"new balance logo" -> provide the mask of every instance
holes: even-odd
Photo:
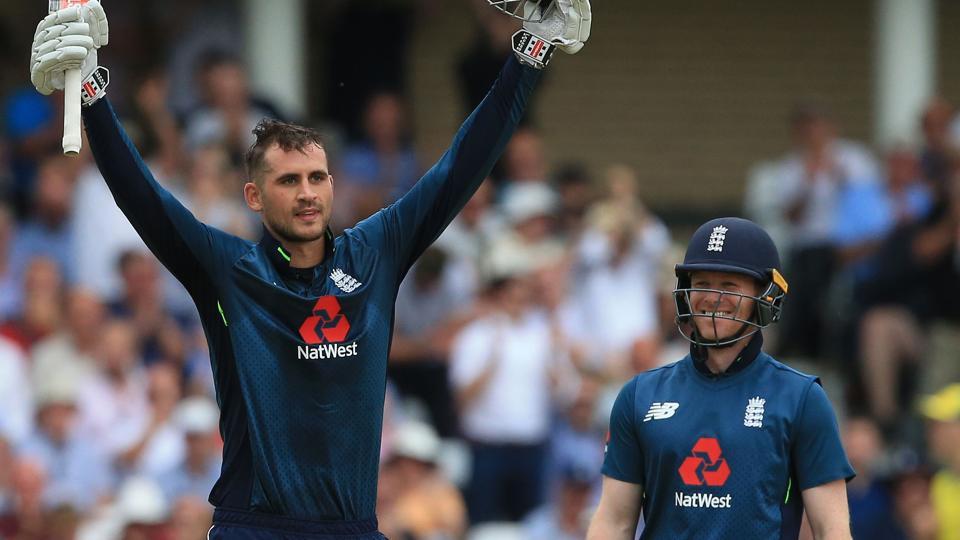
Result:
[[[721,225],[714,228],[708,240],[707,251],[711,251],[722,252],[725,240],[725,235],[728,230],[729,229]]]
[[[329,277],[333,280],[336,286],[346,293],[350,293],[362,285],[361,283],[351,276],[345,273],[342,269],[336,268],[331,273]]]
[[[745,412],[744,421],[744,426],[748,427],[761,428],[763,420],[765,399],[758,396],[753,398],[749,399]]]
[[[653,402],[645,416],[643,422],[646,422],[652,420],[660,420],[672,417],[675,413],[679,406],[679,403],[673,402]]]

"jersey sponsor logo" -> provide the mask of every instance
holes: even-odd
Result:
[[[711,251],[722,252],[725,240],[725,236],[729,229],[721,225],[714,228],[713,229],[709,238],[708,241],[707,251]]]
[[[346,293],[350,293],[362,285],[362,283],[358,281],[353,277],[345,273],[341,268],[336,268],[331,273],[329,277],[333,281],[336,286]]]
[[[350,324],[345,314],[341,313],[341,306],[336,296],[325,296],[318,299],[312,310],[312,314],[306,318],[299,328],[300,335],[307,344],[339,343],[344,341],[350,328]]]
[[[692,486],[699,486],[703,485],[715,487],[724,485],[730,474],[730,469],[726,461],[722,456],[722,450],[716,438],[701,437],[694,446],[690,456],[685,458],[678,471],[684,484]]]
[[[673,417],[680,404],[676,402],[653,402],[645,415],[643,422],[646,422],[652,420],[660,420]]]
[[[680,507],[689,508],[731,508],[732,495],[719,496],[712,494],[701,493],[687,494],[680,492],[675,492],[675,505]]]
[[[348,345],[342,345],[330,343],[311,346],[302,345],[298,347],[298,359],[321,360],[335,358],[344,358],[356,356],[358,344],[355,342]]]
[[[758,396],[750,399],[746,407],[743,425],[747,427],[762,428],[762,424],[763,420],[765,399]]]

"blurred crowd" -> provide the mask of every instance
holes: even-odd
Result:
[[[622,164],[591,171],[577,161],[551,162],[535,118],[526,119],[499,164],[449,228],[411,269],[398,295],[389,371],[378,502],[379,527],[392,539],[496,538],[582,539],[598,494],[607,417],[617,391],[633,374],[678,360],[689,351],[674,327],[673,266],[682,255],[690,223],[664,223],[638,197],[639,183],[655,181]],[[213,513],[206,497],[219,474],[221,442],[208,351],[191,299],[147,250],[116,207],[89,154],[67,159],[60,154],[61,104],[24,86],[3,96],[4,122],[0,150],[0,540],[204,539]],[[743,214],[769,229],[780,247],[790,288],[783,322],[767,336],[772,352],[789,364],[821,375],[840,416],[845,446],[859,476],[848,485],[855,539],[960,539],[960,121],[952,104],[938,97],[918,119],[922,142],[877,149],[843,138],[827,105],[798,104],[787,124],[795,143],[779,158],[761,162],[747,174]],[[284,117],[275,105],[251,93],[243,62],[223,49],[192,47],[175,58],[190,58],[193,103],[171,89],[172,70],[143,68],[116,103],[126,127],[156,178],[204,222],[253,241],[261,235],[260,219],[241,204],[241,157],[261,116]],[[403,84],[397,81],[350,97],[362,104],[328,133],[337,198],[333,226],[337,232],[402,196],[429,166],[416,151]],[[478,37],[459,65],[463,103],[474,105],[503,61],[509,27],[478,12]]]

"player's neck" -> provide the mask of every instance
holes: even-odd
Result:
[[[706,349],[707,356],[705,364],[710,371],[715,374],[724,373],[733,363],[738,358],[749,343],[751,339],[742,339],[728,347],[719,348],[715,347],[710,347]]]
[[[290,266],[294,268],[310,268],[322,263],[325,256],[325,248],[326,236],[322,236],[321,238],[307,242],[292,242],[280,240],[280,242],[284,249],[290,257],[289,262]]]

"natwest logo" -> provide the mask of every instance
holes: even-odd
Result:
[[[305,319],[299,329],[300,334],[306,344],[339,343],[344,341],[350,329],[350,324],[346,317],[341,311],[341,307],[338,300],[335,296],[325,296],[318,299],[312,310],[312,314]]]
[[[702,485],[713,486],[723,486],[730,474],[730,470],[725,459],[721,457],[722,451],[717,438],[701,437],[694,446],[691,453],[692,455],[685,458],[678,471],[683,481],[687,485],[698,486]]]

